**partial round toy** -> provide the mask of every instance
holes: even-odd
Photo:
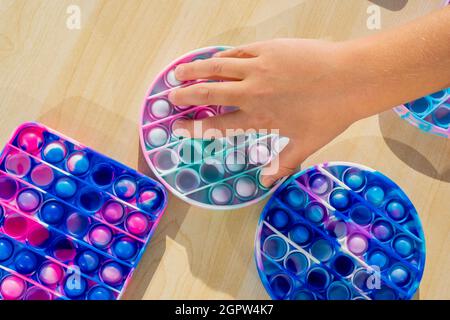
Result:
[[[391,180],[379,172],[360,165],[348,163],[334,162],[312,167],[302,171],[289,178],[274,194],[262,212],[256,236],[255,253],[258,271],[266,290],[273,299],[300,300],[361,300],[411,299],[416,291],[422,278],[425,262],[425,241],[419,217],[412,203],[401,189]]]
[[[227,49],[227,47],[208,47],[191,52],[183,56],[172,63],[160,73],[150,87],[142,108],[142,120],[140,130],[141,146],[146,160],[152,170],[162,183],[177,196],[191,204],[212,209],[233,209],[253,204],[272,192],[275,188],[267,189],[260,184],[260,176],[261,168],[269,163],[277,154],[278,134],[243,134],[229,138],[220,138],[213,140],[188,139],[176,135],[172,129],[175,122],[180,119],[201,119],[232,111],[231,107],[205,105],[197,106],[179,106],[171,104],[168,99],[169,93],[175,88],[187,86],[207,81],[201,80],[182,82],[178,81],[174,74],[174,70],[177,65],[201,59],[208,59],[215,53]]]
[[[432,133],[443,137],[450,138],[450,87],[427,96],[394,108],[395,112],[402,118],[406,120],[423,131]]]

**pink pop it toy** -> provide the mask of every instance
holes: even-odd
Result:
[[[254,203],[262,199],[274,191],[278,184],[270,189],[264,188],[259,181],[261,168],[269,163],[276,157],[279,138],[277,134],[250,134],[212,140],[188,139],[177,136],[172,129],[174,123],[180,119],[201,119],[232,111],[234,107],[204,105],[194,106],[180,106],[171,104],[168,99],[168,94],[175,88],[207,81],[201,80],[181,82],[174,77],[174,69],[179,64],[212,57],[214,53],[227,49],[219,46],[199,49],[186,54],[173,62],[160,73],[151,85],[146,96],[142,109],[140,133],[141,145],[145,158],[151,169],[163,184],[178,197],[191,204],[211,209],[233,209],[243,207]]]
[[[166,193],[160,184],[40,124],[26,123],[19,127],[0,155],[0,299],[52,300],[56,299],[103,300],[120,298],[162,215],[167,203]]]

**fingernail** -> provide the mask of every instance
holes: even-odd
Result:
[[[178,129],[183,129],[185,128],[184,123],[184,121],[179,119],[175,121],[172,125],[172,127],[174,131]]]
[[[286,137],[281,137],[275,141],[273,148],[276,153],[281,153],[282,150],[287,146],[290,141],[290,139]]]
[[[215,53],[214,52],[213,57],[220,57],[222,53],[222,51],[220,51]]]
[[[185,67],[182,65],[178,65],[175,69],[175,78],[180,81],[181,81],[185,71]]]
[[[271,187],[276,180],[272,176],[268,175],[264,175],[264,169],[261,173],[261,183],[264,187],[269,188]]]
[[[168,97],[169,101],[174,104],[177,104],[173,101],[175,101],[176,95],[176,91],[178,90],[171,90],[173,91],[169,92]]]

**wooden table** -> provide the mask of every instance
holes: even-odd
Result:
[[[342,40],[370,34],[366,24],[370,2],[359,0],[163,0],[156,1],[120,0],[103,1],[87,0],[53,1],[0,0],[0,144],[4,144],[15,127],[23,121],[37,120],[78,140],[97,150],[145,173],[150,173],[139,150],[138,127],[141,102],[152,79],[171,60],[194,48],[219,44],[237,45],[258,40],[280,37],[306,37],[336,40]],[[254,233],[263,203],[239,210],[218,212],[193,207],[171,196],[168,208],[125,296],[130,299],[184,298],[213,299],[225,298],[264,299],[268,297],[259,279],[253,257]],[[309,157],[303,166],[334,160],[350,161],[364,164],[383,172],[397,182],[410,197],[420,214],[427,239],[427,263],[419,298],[432,299],[450,299],[450,141],[420,132],[390,111],[358,122],[325,147]],[[436,9],[442,1],[411,0],[401,11],[381,10],[381,28],[386,29]],[[81,15],[81,29],[70,29],[65,25],[69,15],[66,10],[70,4],[78,5]]]

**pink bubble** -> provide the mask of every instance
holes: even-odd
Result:
[[[119,203],[114,201],[109,201],[111,202],[106,203],[103,209],[103,217],[106,221],[110,223],[115,224],[121,221],[125,213],[125,210],[123,206]]]
[[[39,193],[33,189],[27,189],[20,192],[17,198],[17,204],[18,206],[22,211],[29,212],[35,211],[39,206],[41,202],[41,198]]]
[[[70,261],[74,259],[76,254],[76,250],[74,245],[71,240],[63,238],[59,240],[53,245],[53,253],[55,258],[62,261]]]
[[[0,292],[5,300],[17,300],[21,298],[25,292],[27,286],[24,280],[16,276],[11,275],[6,277],[5,277],[0,285]]]
[[[112,232],[108,227],[101,225],[99,225],[92,228],[89,234],[89,238],[92,244],[97,247],[99,248],[103,248],[107,247],[110,243],[112,239]]]
[[[367,251],[368,247],[368,242],[367,238],[360,234],[355,234],[351,236],[350,236],[348,240],[347,241],[347,245],[350,251],[357,255],[361,255],[365,253]]]
[[[28,227],[28,220],[24,217],[20,215],[16,214],[12,214],[5,218],[4,225],[4,230],[6,234],[14,238],[20,238],[26,235]]]
[[[55,263],[50,262],[43,265],[40,270],[38,276],[41,282],[46,285],[51,286],[57,285],[62,279],[64,275],[64,271],[63,270],[60,266]]]
[[[0,199],[9,200],[15,196],[18,188],[17,182],[9,176],[3,175],[1,176],[0,177]]]
[[[136,212],[129,215],[126,221],[126,227],[129,232],[136,235],[142,235],[146,233],[148,231],[149,227],[149,223],[148,219],[144,214],[137,212]]]
[[[49,239],[50,235],[49,231],[43,226],[37,223],[33,223],[30,227],[28,231],[27,239],[29,244],[35,247],[40,247],[44,245],[47,241]]]
[[[41,164],[37,166],[31,171],[31,179],[35,185],[39,186],[40,187],[46,187],[50,185],[53,181],[54,179],[54,175],[53,170],[49,167],[43,164]]]
[[[109,284],[110,285],[116,285],[120,283],[123,279],[123,271],[122,267],[118,264],[114,262],[111,262],[104,265],[101,270],[101,277],[105,283]]]
[[[7,156],[5,164],[6,171],[19,177],[23,177],[28,174],[31,168],[31,161],[29,156],[25,154],[21,153],[14,153],[16,154],[11,154]]]
[[[30,127],[23,129],[20,133],[18,137],[18,144],[21,149],[29,153],[34,154],[38,152],[42,147],[44,140],[42,129],[34,127]]]
[[[27,292],[25,298],[25,300],[52,300],[52,297],[51,293],[41,288],[37,287],[31,287]]]

